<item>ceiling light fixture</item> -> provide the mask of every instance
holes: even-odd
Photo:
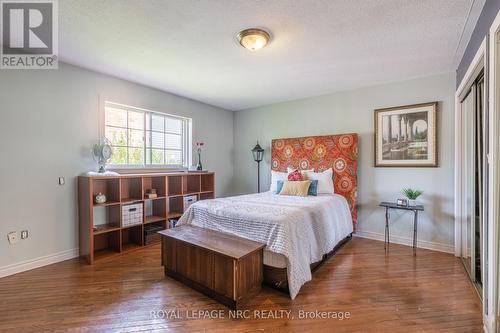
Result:
[[[269,33],[261,29],[253,28],[249,28],[251,29],[246,29],[238,33],[237,36],[239,42],[242,46],[251,51],[255,51],[259,50],[263,48],[268,44],[270,37]]]

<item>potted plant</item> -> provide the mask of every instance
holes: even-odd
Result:
[[[403,188],[403,193],[408,199],[409,206],[416,206],[417,204],[416,199],[423,193],[421,190],[417,190],[409,188],[405,188],[404,190]]]

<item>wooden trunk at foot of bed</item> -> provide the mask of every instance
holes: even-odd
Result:
[[[357,213],[357,170],[358,148],[358,135],[354,133],[345,134],[278,139],[272,140],[272,170],[282,172],[286,172],[288,167],[296,168],[302,170],[314,169],[317,173],[331,168],[333,169],[333,174],[334,192],[345,197],[350,207],[353,223],[353,230],[356,231]]]

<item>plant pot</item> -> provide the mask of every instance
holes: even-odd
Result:
[[[417,200],[414,200],[408,199],[408,205],[411,206],[416,206],[418,205]]]

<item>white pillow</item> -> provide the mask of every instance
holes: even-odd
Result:
[[[334,169],[330,168],[320,173],[312,172],[308,170],[304,172],[304,174],[307,180],[318,180],[318,184],[317,191],[318,194],[334,194],[333,178],[333,170]]]
[[[271,170],[271,182],[270,191],[272,192],[276,192],[277,190],[277,181],[280,180],[284,181],[288,180],[288,173],[286,172],[279,172]]]

